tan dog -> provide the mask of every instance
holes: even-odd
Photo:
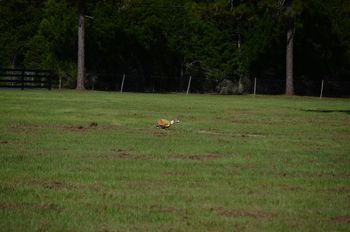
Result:
[[[181,122],[177,119],[174,119],[170,121],[165,119],[159,119],[158,121],[157,119],[156,127],[158,127],[164,129],[168,128],[172,125],[176,123],[177,123]]]

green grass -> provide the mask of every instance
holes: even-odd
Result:
[[[323,99],[304,97],[262,96],[229,96],[166,94],[126,94],[99,92],[52,91],[8,91],[0,90],[0,231],[269,231],[350,231],[350,99]],[[167,130],[156,129],[154,125],[157,119],[178,117],[182,122]],[[89,125],[96,121],[97,126]]]

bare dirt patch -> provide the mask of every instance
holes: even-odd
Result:
[[[47,209],[52,210],[50,209],[55,210],[60,210],[60,209],[59,205],[52,203],[48,203],[50,204],[42,204],[36,205],[32,205],[32,208],[39,209]]]
[[[153,132],[152,130],[152,135],[156,137],[164,137],[168,135],[167,131],[169,130],[165,129],[162,129],[156,128]]]
[[[3,141],[0,141],[0,145],[5,145],[3,146],[7,145],[5,146],[10,145],[8,146],[14,145],[18,146],[18,149],[22,149],[23,147],[23,146],[31,144],[31,142],[27,141],[20,141],[16,140],[18,141],[14,140],[9,141],[5,140],[1,140]]]
[[[81,125],[76,125],[78,126],[56,126],[53,128],[65,130],[69,130],[75,132],[80,131],[78,132],[82,131],[86,131],[89,130],[89,127],[85,127]]]
[[[17,203],[7,203],[1,202],[0,205],[0,209],[17,209],[21,207],[21,204]]]
[[[215,129],[209,129],[207,130],[199,130],[198,133],[201,134],[209,135],[220,136],[240,137],[252,138],[259,137],[266,137],[266,135],[257,133],[237,133],[221,132]]]
[[[34,179],[32,180],[31,180],[27,183],[34,185],[39,186],[46,189],[57,190],[68,189],[68,190],[77,188],[73,185],[65,182],[54,180],[50,181],[42,180],[38,180]]]
[[[313,173],[309,172],[300,172],[298,173],[281,173],[280,175],[285,177],[289,177],[296,178],[296,177],[301,178],[316,178],[314,177],[321,178],[327,177],[342,178],[346,178],[350,177],[350,173],[348,172],[341,172],[337,173],[331,172],[317,172]]]
[[[14,129],[26,131],[34,129],[55,129],[63,131],[81,132],[85,132],[93,130],[101,129],[105,130],[106,129],[113,129],[118,126],[114,125],[98,125],[98,123],[96,122],[92,122],[87,125],[83,126],[85,125],[13,125],[10,127]]]
[[[259,137],[267,137],[263,134],[259,134],[255,133],[257,134],[247,133],[234,133],[236,134],[231,134],[232,137],[250,137],[254,138]]]
[[[38,125],[11,125],[10,128],[16,132],[25,133],[29,133],[33,132],[33,130],[41,129],[42,128]]]
[[[63,125],[56,125],[52,126],[52,128],[62,130],[66,130],[76,132],[84,132],[92,130],[101,129],[110,129],[114,126],[105,126],[107,125],[102,126],[98,126],[97,122],[91,122],[88,126],[78,125],[71,125],[67,126]]]
[[[60,211],[61,209],[62,208],[58,205],[53,203],[43,204],[38,204],[20,203],[9,203],[1,202],[0,205],[0,209],[21,209],[25,208],[32,209],[47,210],[51,210]]]
[[[40,128],[40,126],[38,125],[12,125],[11,128],[18,129],[31,129]]]
[[[163,207],[159,205],[151,205],[149,208],[149,209],[151,212],[166,213],[184,213],[186,212],[182,209],[177,208],[173,207]]]
[[[348,215],[344,215],[346,216],[339,216],[331,218],[331,222],[332,221],[336,223],[343,223],[350,224],[350,216]]]
[[[97,127],[98,123],[97,125],[97,122],[91,122],[89,126],[92,127]]]
[[[342,186],[343,187],[335,187],[323,189],[318,190],[318,191],[327,192],[337,193],[348,194],[350,193],[350,187],[346,187]]]
[[[74,131],[83,130],[89,129],[89,127],[85,127],[81,125],[14,125],[10,127],[18,130],[26,131],[36,129],[53,129],[66,130],[70,130]]]
[[[53,126],[53,128],[62,130],[66,130],[76,132],[84,132],[98,130],[112,130],[120,127],[116,125],[98,125],[97,122],[92,122],[87,126],[79,125],[63,126],[59,125]]]
[[[179,154],[172,157],[174,159],[186,160],[203,161],[207,161],[216,160],[224,158],[224,156],[220,154],[215,154],[197,155],[189,155]]]
[[[151,160],[151,157],[143,155],[134,154],[124,150],[120,149],[118,149],[118,150],[107,153],[95,155],[92,156],[93,159],[102,160]]]
[[[209,210],[220,216],[231,217],[246,217],[258,219],[265,219],[269,220],[273,218],[274,216],[274,214],[267,212],[263,210],[252,210],[236,209],[216,208],[212,208]]]
[[[64,182],[58,181],[50,181],[52,182],[48,182],[43,185],[41,185],[45,188],[56,190],[65,189],[72,189],[75,187],[72,185]]]

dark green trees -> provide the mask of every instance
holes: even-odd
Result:
[[[91,0],[87,1],[71,0],[46,0],[40,1],[15,0],[0,2],[0,29],[2,33],[0,39],[0,67],[52,68],[63,81],[65,86],[82,89],[86,83],[84,72],[99,77],[98,81],[108,89],[114,89],[115,80],[108,80],[98,74],[107,73],[133,75],[141,90],[148,88],[157,88],[155,78],[160,78],[165,83],[185,83],[190,74],[197,83],[198,89],[203,91],[215,89],[215,85],[226,79],[237,83],[246,82],[253,77],[286,80],[286,94],[293,94],[293,80],[303,79],[314,80],[325,78],[331,79],[350,76],[349,7],[346,1],[340,0],[329,1],[315,0],[304,1],[300,0],[200,0],[120,0]],[[78,29],[85,22],[85,58],[78,59],[80,55]],[[94,17],[93,21],[85,19],[84,15],[90,15]],[[167,85],[159,87],[167,91]],[[83,68],[82,60],[86,61]]]

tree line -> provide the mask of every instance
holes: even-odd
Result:
[[[155,77],[163,79],[161,88],[167,91],[167,86],[175,80],[182,84],[190,75],[198,81],[198,89],[205,91],[227,87],[228,83],[239,87],[232,91],[242,93],[254,77],[281,80],[286,80],[286,94],[294,94],[293,80],[348,79],[350,75],[350,3],[345,0],[325,1],[321,0],[128,0],[12,0],[0,2],[0,67],[9,68],[50,69],[54,71],[58,78],[63,79],[66,87],[83,89],[93,77],[102,89],[113,89],[117,80],[102,74],[123,73],[136,77],[135,81],[141,81],[140,89],[155,88]],[[84,58],[78,62],[78,48],[83,38]],[[78,31],[85,36],[78,38]],[[79,78],[79,71],[83,79]]]

